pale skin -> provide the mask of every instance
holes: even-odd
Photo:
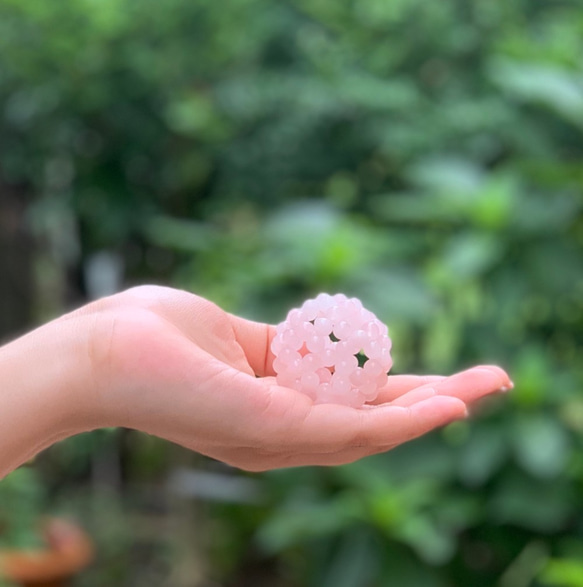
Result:
[[[390,449],[437,428],[467,417],[468,406],[484,396],[513,387],[508,375],[497,366],[478,366],[449,377],[405,375],[391,376],[374,404],[361,409],[329,404],[314,404],[307,396],[276,384],[269,344],[275,332],[274,326],[249,321],[228,313],[207,300],[184,291],[154,286],[141,286],[90,304],[61,317],[0,348],[0,478],[52,444],[75,434],[103,427],[122,426],[152,434],[242,469],[253,471],[304,465],[340,465]]]

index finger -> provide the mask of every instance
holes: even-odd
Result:
[[[473,402],[487,395],[498,391],[511,389],[514,385],[506,372],[498,366],[492,365],[485,365],[471,368],[437,381],[427,381],[414,389],[419,390],[427,388],[433,388],[437,395],[444,395],[458,398],[467,403]],[[373,403],[381,404],[395,399],[392,389],[387,384]]]
[[[237,342],[241,347],[249,364],[257,376],[261,377],[275,375],[272,364],[273,364],[274,356],[270,349],[271,342],[275,334],[275,326],[263,323],[251,321],[233,314],[228,314]]]

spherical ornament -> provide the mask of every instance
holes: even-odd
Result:
[[[381,387],[386,384],[388,372],[392,366],[391,345],[387,327],[382,323],[355,298],[348,298],[342,294],[331,295],[323,293],[289,312],[285,321],[278,325],[271,346],[275,359],[273,365],[279,385],[290,387],[307,394],[317,403],[335,403],[358,407],[375,399]]]

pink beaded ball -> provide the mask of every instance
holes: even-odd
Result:
[[[278,384],[298,390],[308,395],[317,403],[335,403],[358,407],[375,399],[380,388],[386,384],[388,372],[392,366],[391,343],[386,325],[380,322],[373,313],[364,308],[357,298],[348,298],[342,294],[331,295],[323,293],[313,299],[309,299],[298,309],[291,309],[285,321],[278,325],[271,346],[275,358],[273,364]]]

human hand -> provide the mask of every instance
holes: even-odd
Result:
[[[133,428],[161,437],[234,466],[253,471],[301,465],[338,465],[393,448],[400,444],[467,415],[467,404],[511,385],[508,375],[497,366],[476,367],[450,377],[392,376],[373,404],[362,409],[330,404],[315,404],[304,394],[277,385],[273,376],[270,343],[276,329],[272,326],[248,321],[225,312],[209,301],[186,292],[163,287],[143,286],[94,302],[63,319],[79,321],[89,328],[88,349],[90,377],[83,405],[77,406],[77,417],[85,419],[85,427],[122,426]]]

